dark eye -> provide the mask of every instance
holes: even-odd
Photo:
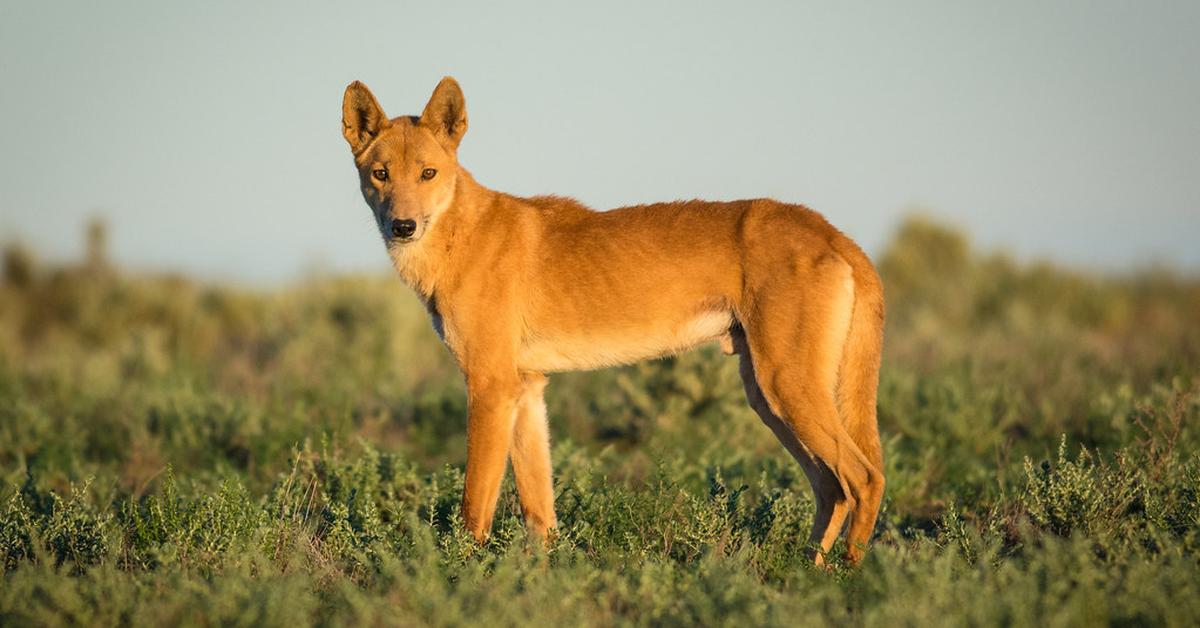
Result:
[[[427,181],[432,179],[437,175],[437,170],[432,168],[425,168],[421,174],[421,179]]]
[[[376,179],[382,182],[388,180],[388,173],[386,169],[376,169],[372,171],[372,176]]]

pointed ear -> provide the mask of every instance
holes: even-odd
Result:
[[[455,151],[467,129],[467,118],[464,96],[457,82],[452,77],[444,77],[435,89],[420,118],[419,123],[431,131],[451,152]]]
[[[345,90],[342,113],[343,134],[356,156],[384,129],[391,123],[368,88],[360,82],[354,81]]]

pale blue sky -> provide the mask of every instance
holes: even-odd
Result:
[[[368,83],[391,116],[418,113],[440,76],[454,75],[464,87],[471,123],[459,157],[483,184],[517,194],[555,193],[573,196],[597,208],[658,200],[769,196],[810,205],[877,254],[902,215],[918,207],[967,228],[981,246],[1003,246],[1017,254],[1115,270],[1156,260],[1195,270],[1200,264],[1200,2],[1119,2],[691,3],[350,3],[144,2],[0,2],[0,241],[19,237],[52,259],[77,255],[86,218],[100,212],[110,219],[115,257],[125,265],[257,282],[294,278],[309,270],[387,270],[387,260],[357,186],[349,152],[340,134],[341,91],[354,78]]]

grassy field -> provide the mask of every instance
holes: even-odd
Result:
[[[252,290],[121,272],[97,260],[77,267],[45,267],[19,247],[8,250],[0,296],[0,624],[192,625],[425,624],[695,625],[1197,625],[1200,616],[1200,281],[1154,269],[1105,278],[975,251],[961,234],[923,220],[910,220],[878,259],[888,292],[889,319],[879,404],[889,485],[874,544],[861,568],[816,569],[803,558],[813,505],[804,476],[744,403],[735,360],[710,349],[623,369],[554,376],[548,389],[561,534],[548,550],[526,541],[511,480],[503,491],[493,540],[478,548],[456,520],[463,480],[465,405],[462,382],[410,292],[390,277],[319,277],[283,289]]]

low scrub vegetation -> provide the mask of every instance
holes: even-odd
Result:
[[[513,486],[505,485],[493,537],[484,547],[472,542],[456,519],[463,481],[465,399],[461,380],[409,292],[388,277],[319,277],[282,289],[256,290],[120,272],[94,252],[88,265],[47,267],[15,245],[6,252],[0,313],[0,624],[340,624],[453,625],[467,623],[825,625],[835,622],[875,625],[1196,624],[1200,619],[1200,455],[1195,428],[1200,406],[1200,282],[1157,269],[1103,277],[974,251],[964,235],[915,218],[904,224],[878,260],[888,293],[889,322],[879,404],[889,484],[874,544],[861,568],[816,569],[804,557],[813,504],[804,475],[745,405],[735,360],[710,349],[621,369],[554,376],[548,389],[560,531],[547,548],[526,539]]]

